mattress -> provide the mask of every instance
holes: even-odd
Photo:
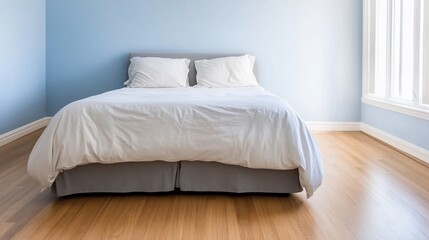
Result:
[[[60,172],[84,165],[97,163],[106,164],[129,162],[149,162],[157,160],[168,162],[178,162],[184,160],[210,162],[215,162],[255,169],[285,170],[298,169],[300,182],[310,197],[321,183],[323,172],[320,152],[317,143],[301,119],[286,101],[259,87],[245,88],[198,88],[142,89],[124,88],[108,92],[71,103],[55,115],[31,152],[28,164],[28,171],[39,183],[43,189],[48,187],[53,183]]]

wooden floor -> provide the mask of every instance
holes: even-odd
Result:
[[[322,186],[311,199],[306,199],[304,193],[294,194],[288,197],[271,195],[182,194],[79,196],[63,198],[57,198],[48,191],[40,192],[36,184],[26,173],[26,165],[29,154],[40,132],[39,131],[0,148],[0,239],[329,239],[429,239],[429,168],[420,164],[359,132],[345,133],[317,133],[316,136],[322,150],[326,175]]]

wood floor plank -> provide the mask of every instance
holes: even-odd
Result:
[[[0,223],[0,236],[6,235],[4,234],[15,225],[14,223]]]
[[[162,239],[334,239],[429,239],[429,168],[413,160],[399,152],[359,132],[316,133],[316,138],[321,148],[324,161],[325,177],[322,185],[312,198],[306,199],[305,193],[293,194],[289,196],[260,194],[200,194],[178,193],[162,194],[86,195],[58,198],[48,191],[40,192],[36,184],[26,172],[27,159],[33,146],[43,129],[0,148],[0,239]]]

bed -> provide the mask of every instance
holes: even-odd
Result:
[[[281,193],[296,193],[305,189],[309,198],[322,183],[323,169],[318,145],[299,116],[285,101],[260,87],[225,89],[202,89],[188,87],[175,89],[144,89],[122,88],[74,102],[66,106],[55,115],[33,149],[28,162],[28,171],[40,185],[43,190],[49,187],[59,196],[83,193],[167,192],[177,190],[181,191],[226,192],[242,193],[246,192]],[[197,59],[221,57],[226,55],[202,54],[130,54],[130,58],[137,56],[148,56],[178,58],[190,58],[189,83],[195,85],[196,73],[193,61]]]

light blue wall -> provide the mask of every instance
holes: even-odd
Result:
[[[259,81],[265,88],[287,99],[306,120],[319,121],[360,121],[362,0],[225,0],[221,1],[205,0],[89,0],[52,0],[47,2],[47,106],[49,115],[53,115],[62,107],[72,101],[109,90],[121,87],[125,78],[127,53],[135,51],[166,52],[233,53],[251,53],[257,56]]]
[[[45,64],[45,0],[0,0],[0,134],[4,133],[38,119],[46,116],[45,103],[46,92],[45,81],[46,77]]]
[[[399,113],[383,109],[366,104],[362,104],[362,122],[367,124],[392,135],[400,138],[423,148],[429,150],[429,121],[422,119]]]
[[[429,150],[429,125],[428,121],[366,105],[360,103],[361,91],[362,0],[239,0],[231,1],[185,0],[181,1],[165,0],[73,0],[49,0],[46,7],[47,106],[48,115],[52,115],[69,102],[98,93],[121,87],[126,75],[126,65],[127,53],[135,51],[170,52],[241,53],[248,52],[257,56],[259,80],[264,87],[288,100],[307,121],[360,121]],[[45,3],[41,0],[1,0],[0,15],[0,134],[45,116]]]

